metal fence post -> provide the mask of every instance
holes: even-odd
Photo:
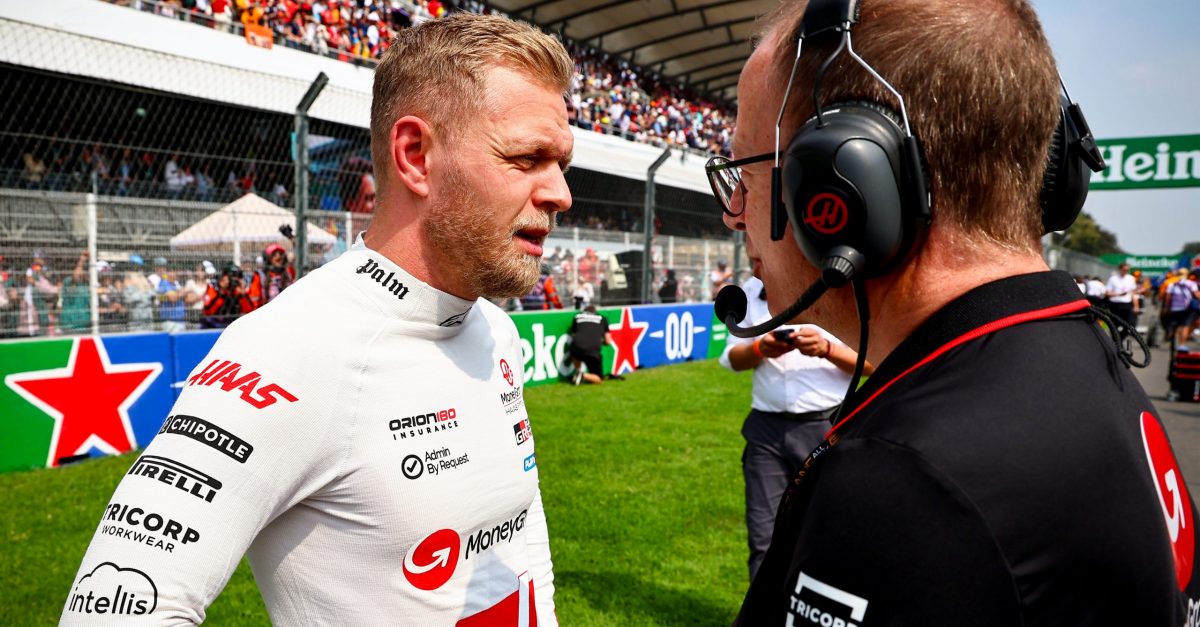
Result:
[[[93,191],[86,194],[87,245],[88,256],[90,319],[91,334],[95,335],[99,334],[98,291],[97,244],[98,225],[97,196]]]
[[[296,224],[295,240],[296,268],[297,278],[304,275],[307,259],[307,231],[306,212],[309,204],[308,193],[309,156],[307,142],[309,124],[308,111],[329,80],[325,72],[320,72],[296,107],[294,126],[293,159],[295,166],[294,187],[295,191],[294,196]]]
[[[655,198],[655,185],[654,180],[656,171],[669,157],[672,149],[666,148],[647,170],[645,186],[644,217],[644,253],[642,262],[641,303],[647,303],[651,302],[650,296],[651,292],[651,276],[654,210]]]

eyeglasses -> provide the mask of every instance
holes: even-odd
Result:
[[[738,217],[745,211],[745,186],[742,184],[740,170],[742,166],[773,160],[776,153],[772,152],[736,160],[730,160],[722,156],[715,156],[709,159],[705,167],[705,171],[713,192],[725,214],[731,217]],[[741,201],[740,208],[735,212],[733,208],[734,193],[741,193]]]

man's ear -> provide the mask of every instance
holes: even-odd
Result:
[[[432,144],[432,129],[426,121],[416,116],[405,116],[396,121],[391,130],[390,142],[393,170],[396,176],[412,193],[423,198],[428,196],[430,189],[429,185],[428,154]]]

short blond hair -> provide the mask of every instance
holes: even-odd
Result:
[[[574,63],[560,41],[528,24],[493,15],[481,15],[463,12],[399,31],[375,72],[371,113],[372,156],[379,167],[390,162],[390,131],[398,119],[412,114],[424,119],[437,131],[452,136],[457,129],[469,123],[486,105],[485,80],[488,70],[503,66],[524,73],[534,82],[567,95],[574,72]]]

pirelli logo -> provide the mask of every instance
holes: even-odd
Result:
[[[200,471],[168,458],[152,455],[142,455],[135,462],[126,475],[139,476],[159,481],[207,502],[212,502],[216,494],[222,488],[222,482]]]

